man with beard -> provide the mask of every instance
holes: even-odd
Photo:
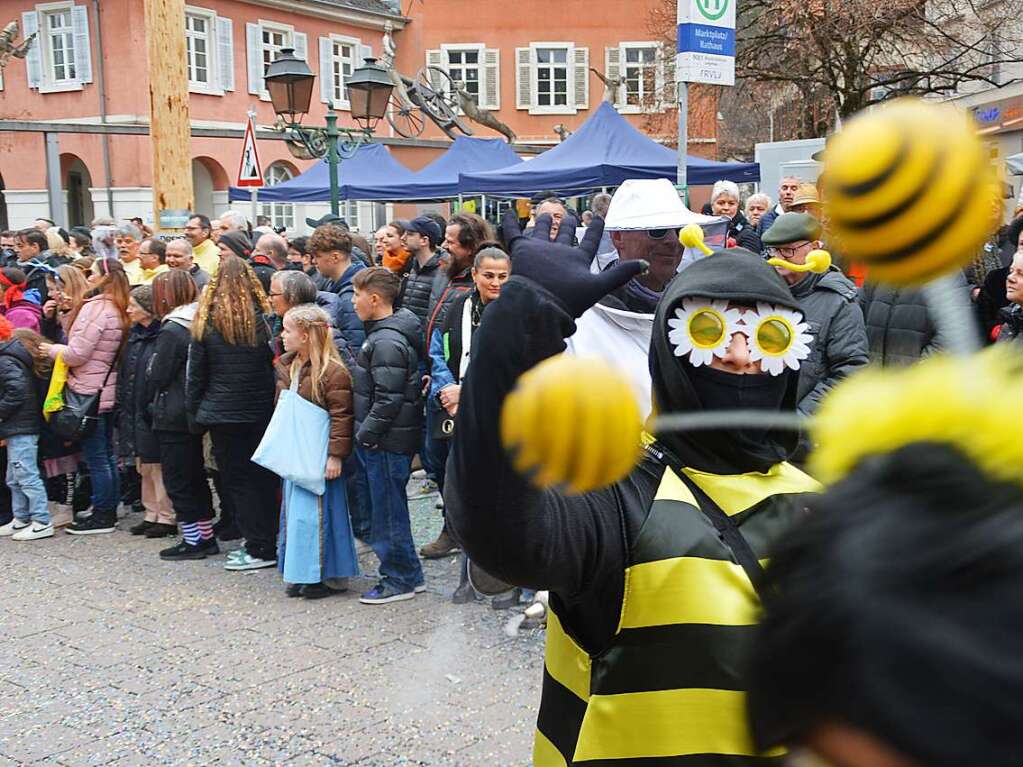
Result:
[[[142,238],[140,230],[132,224],[125,224],[117,229],[115,235],[115,245],[118,257],[122,264],[130,285],[134,286],[140,284],[142,279],[142,269],[139,259],[139,248]]]
[[[819,484],[785,461],[799,434],[751,427],[661,434],[629,476],[603,489],[579,495],[537,489],[515,471],[500,438],[502,406],[523,372],[563,350],[579,316],[602,297],[644,270],[642,260],[626,261],[595,276],[588,271],[604,225],[595,219],[579,248],[568,247],[570,231],[549,242],[550,218],[541,217],[532,238],[523,238],[513,217],[503,223],[516,271],[481,322],[470,373],[461,392],[451,459],[447,507],[452,531],[476,564],[507,583],[551,591],[545,669],[533,764],[537,767],[595,764],[781,765],[781,752],[759,753],[746,726],[744,682],[740,676],[757,621],[759,562],[803,514],[804,493],[818,491]],[[808,354],[798,304],[774,269],[742,249],[727,249],[693,263],[669,284],[657,306],[649,354],[654,403],[659,413],[743,410],[794,410],[800,360]]]
[[[448,309],[459,297],[472,290],[474,284],[470,270],[476,253],[486,242],[493,241],[494,236],[490,226],[483,218],[475,214],[459,213],[451,218],[446,229],[444,247],[447,253],[447,259],[433,281],[424,337],[431,338],[434,329],[442,327]],[[431,439],[433,420],[442,417],[439,403],[428,402],[426,412],[426,444],[424,462],[427,473],[432,474],[440,492],[444,492],[445,470],[449,448],[448,441]],[[429,559],[441,558],[457,552],[460,548],[450,534],[446,520],[437,540],[420,548],[420,556]]]

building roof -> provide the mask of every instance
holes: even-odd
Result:
[[[323,4],[395,17],[401,17],[401,13],[394,8],[391,4],[382,0],[320,0]]]

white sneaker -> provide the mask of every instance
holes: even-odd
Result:
[[[26,541],[35,540],[52,537],[54,536],[54,528],[52,524],[48,524],[44,525],[36,522],[34,522],[11,535],[13,541]]]
[[[31,526],[31,522],[19,520],[15,518],[10,522],[0,528],[0,537],[12,537],[15,533]]]

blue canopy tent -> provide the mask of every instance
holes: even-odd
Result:
[[[381,179],[386,179],[397,186],[413,182],[415,174],[395,159],[383,144],[369,143],[360,147],[353,158],[340,162],[339,169],[340,199],[373,199],[364,195]],[[278,185],[259,189],[258,198],[260,202],[280,202],[285,203],[330,201],[329,165],[323,160],[315,164],[302,174]],[[251,199],[250,189],[231,187],[229,191],[229,201],[238,201]]]
[[[475,138],[459,136],[441,156],[413,175],[412,180],[391,178],[384,174],[380,174],[380,183],[365,189],[359,199],[370,200],[404,201],[449,199],[459,195],[459,178],[462,173],[487,171],[504,168],[522,163],[521,159],[504,140]]]
[[[487,172],[462,173],[458,190],[464,194],[484,194],[500,196],[527,196],[546,190],[566,193],[616,186],[628,179],[676,179],[677,153],[645,136],[635,128],[608,103],[604,102],[580,128],[561,144],[531,160],[511,167]],[[687,162],[689,185],[707,185],[721,179],[743,182],[759,181],[760,173],[758,163],[725,163],[689,156]]]

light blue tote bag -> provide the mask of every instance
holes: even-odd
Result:
[[[293,380],[291,390],[281,392],[277,405],[267,429],[251,460],[255,463],[294,483],[318,496],[322,496],[325,491],[325,471],[328,454],[330,419],[327,411],[302,397],[294,389],[297,385],[297,380]]]

